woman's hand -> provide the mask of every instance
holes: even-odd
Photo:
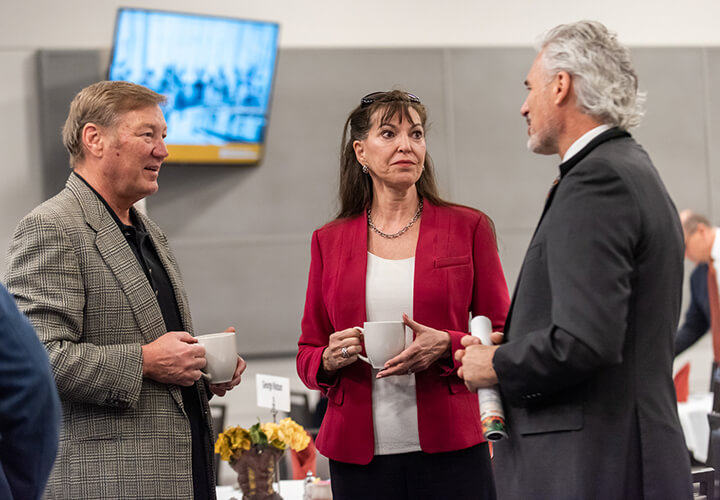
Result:
[[[415,332],[415,339],[409,347],[386,363],[383,369],[378,373],[377,378],[381,378],[394,375],[406,375],[424,370],[441,357],[446,357],[450,355],[451,342],[449,333],[422,325],[410,319],[407,315],[403,313],[403,322]]]
[[[324,370],[329,374],[357,361],[357,356],[362,350],[362,344],[361,342],[362,334],[357,328],[351,328],[336,332],[330,335],[328,347],[323,351],[322,358],[322,365]]]

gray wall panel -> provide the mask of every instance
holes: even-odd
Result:
[[[42,111],[39,139],[42,143],[42,177],[44,198],[48,198],[60,191],[64,187],[69,171],[68,154],[62,143],[61,130],[68,113],[70,102],[77,92],[86,86],[104,78],[107,68],[108,52],[95,50],[42,50],[37,52],[37,67],[38,71],[37,86],[39,101]]]
[[[646,113],[640,126],[631,132],[646,149],[652,158],[679,210],[690,206],[702,213],[709,213],[710,206],[709,189],[707,182],[707,159],[706,112],[707,104],[705,97],[704,61],[701,49],[655,49],[643,48],[633,50],[633,60],[635,64],[641,90],[647,91]]]
[[[501,233],[506,228],[530,228],[535,226],[548,189],[557,174],[558,159],[534,155],[527,150],[527,124],[519,112],[527,94],[523,82],[536,53],[531,49],[498,48],[490,50],[458,49],[450,52],[450,72],[453,85],[454,102],[450,103],[454,118],[454,132],[453,143],[456,154],[456,176],[454,188],[457,201],[482,209],[492,217]]]
[[[0,142],[4,156],[3,160],[2,181],[0,185],[0,198],[4,206],[0,213],[0,235],[5,242],[9,240],[19,220],[23,216],[42,200],[41,188],[40,153],[37,142],[38,116],[38,108],[35,93],[35,60],[33,51],[0,51],[0,66],[2,70],[0,81],[0,119]],[[6,245],[2,250],[0,261],[0,272],[4,275]]]
[[[172,242],[183,276],[190,302],[195,330],[199,334],[222,331],[228,326],[235,326],[237,332],[238,352],[244,355],[256,355],[270,353],[292,353],[296,351],[304,302],[310,251],[310,238],[300,238],[270,241],[193,241],[181,240]]]
[[[711,209],[709,215],[714,223],[720,224],[720,48],[713,48],[703,50],[706,56],[708,77],[705,99],[706,103],[707,133],[709,146],[708,151],[708,159],[707,174],[701,178],[709,187],[711,199],[710,204]]]

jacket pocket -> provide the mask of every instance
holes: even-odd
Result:
[[[120,410],[114,408],[80,403],[71,403],[71,410],[69,416],[69,420],[64,437],[67,439],[75,441],[96,441],[115,440],[119,439],[119,422],[118,422]]]
[[[434,268],[439,268],[450,267],[454,266],[467,265],[471,264],[471,259],[470,255],[464,255],[462,256],[440,257],[434,259]]]
[[[563,403],[545,407],[512,408],[515,415],[515,423],[517,431],[522,435],[526,435],[566,431],[573,431],[583,429],[583,408],[581,403]]]

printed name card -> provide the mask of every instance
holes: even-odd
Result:
[[[274,408],[280,411],[290,412],[290,385],[289,378],[268,375],[256,374],[256,380],[257,402],[258,407],[270,408]]]

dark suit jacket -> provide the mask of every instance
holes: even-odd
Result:
[[[682,325],[678,330],[675,340],[675,355],[679,354],[688,348],[710,329],[710,315],[707,280],[708,266],[704,263],[698,265],[693,271],[690,278],[690,290],[691,292],[690,303],[686,312],[684,321]]]
[[[496,330],[502,331],[509,303],[509,297],[497,250],[494,231],[487,217],[478,211],[463,207],[437,207],[425,201],[416,251],[413,308],[414,320],[431,327],[450,331],[453,357],[436,362],[424,371],[416,373],[416,387],[420,444],[423,450],[430,453],[463,449],[484,441],[480,422],[477,395],[469,392],[456,373],[459,366],[453,355],[461,347],[460,340],[467,333],[470,313],[490,317]],[[314,232],[312,239],[312,258],[297,363],[299,376],[308,387],[326,392],[328,399],[328,406],[317,440],[318,450],[331,459],[349,463],[368,464],[374,455],[374,441],[370,366],[360,360],[339,370],[333,386],[322,385],[317,379],[322,353],[332,332],[362,325],[366,318],[367,219],[364,214],[355,218],[332,222]]]
[[[494,361],[506,407],[510,437],[495,445],[494,469],[499,499],[691,499],[692,491],[689,460],[678,418],[672,375],[673,341],[681,304],[683,261],[683,238],[677,212],[646,152],[626,132],[613,128],[600,135],[574,157],[560,167],[562,178],[533,236],[520,273],[506,327],[506,343],[497,349]]]
[[[35,500],[41,496],[57,452],[60,415],[60,404],[48,360],[48,356],[28,320],[18,310],[10,294],[0,284],[0,498],[7,500]]]
[[[193,499],[193,484],[190,423],[185,411],[180,387],[143,378],[141,346],[167,333],[159,304],[141,266],[115,221],[100,200],[80,178],[71,174],[64,190],[35,209],[20,222],[9,248],[7,285],[21,309],[29,317],[48,352],[61,400],[63,418],[59,451],[45,494],[47,498],[118,499]],[[185,330],[192,333],[190,310],[178,266],[163,232],[148,217],[136,212],[148,232],[171,282]],[[205,383],[197,383],[205,421],[208,479],[213,484],[212,430]],[[214,489],[207,494],[215,498]]]

